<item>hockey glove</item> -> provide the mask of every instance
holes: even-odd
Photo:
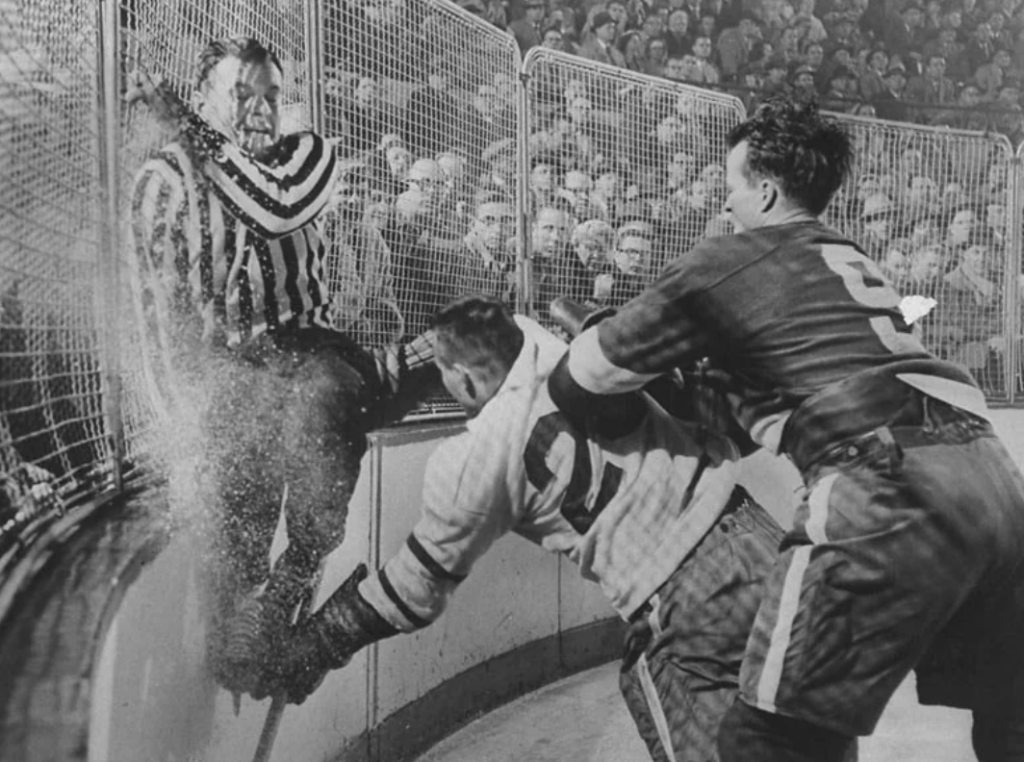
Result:
[[[570,338],[577,336],[583,330],[616,313],[613,308],[606,308],[594,309],[564,297],[559,297],[552,301],[549,308],[552,319],[567,333]]]
[[[291,629],[288,640],[277,652],[262,683],[251,692],[258,700],[269,695],[285,694],[289,703],[301,704],[321,684],[328,671],[346,666],[354,654],[367,645],[398,633],[397,629],[384,619],[358,592],[358,584],[369,575],[365,564],[359,564],[350,576],[332,595],[319,610]]]

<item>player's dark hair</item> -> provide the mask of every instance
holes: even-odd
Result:
[[[836,122],[821,115],[813,102],[802,102],[784,98],[774,98],[760,105],[751,117],[732,129],[727,139],[730,149],[745,141],[749,145],[745,170],[748,177],[768,177],[777,182],[787,197],[814,215],[821,214],[850,171],[852,160],[852,144],[848,135]]]
[[[482,295],[467,295],[459,298],[445,306],[434,315],[433,325],[435,336],[435,353],[442,364],[449,365],[458,362],[468,366],[506,372],[512,367],[524,344],[524,336],[509,307],[499,299]]]
[[[200,54],[197,73],[197,86],[205,83],[213,68],[221,61],[228,57],[236,57],[245,63],[260,63],[271,62],[283,75],[283,68],[277,55],[270,47],[250,37],[235,36],[223,38],[210,42]]]

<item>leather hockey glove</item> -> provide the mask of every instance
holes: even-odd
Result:
[[[358,592],[358,584],[368,576],[367,567],[361,562],[349,577],[314,614],[291,628],[288,638],[275,655],[275,660],[269,665],[265,678],[252,692],[254,698],[261,699],[269,695],[285,694],[289,703],[301,704],[322,682],[328,672],[346,666],[354,654],[369,644],[396,634],[400,631],[384,619]]]
[[[552,301],[549,308],[552,319],[572,338],[576,336],[585,329],[616,313],[614,308],[599,308],[595,309],[565,297],[558,297]]]

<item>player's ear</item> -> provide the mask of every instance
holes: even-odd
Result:
[[[190,100],[191,105],[194,111],[198,114],[202,114],[206,101],[204,92],[203,91],[205,86],[201,85],[192,92]]]
[[[475,401],[478,394],[478,388],[475,382],[470,368],[460,363],[455,363],[453,367],[457,373],[458,383],[461,390],[468,398]]]
[[[760,212],[765,213],[771,211],[778,201],[779,195],[779,189],[777,183],[770,179],[765,178],[761,180],[760,187],[762,198]]]

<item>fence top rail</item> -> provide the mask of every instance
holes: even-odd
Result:
[[[592,76],[601,76],[622,81],[640,87],[652,87],[660,90],[691,94],[695,97],[725,107],[735,109],[741,119],[746,117],[745,108],[741,99],[731,94],[679,82],[587,59],[562,51],[539,47],[534,47],[528,51],[523,63],[523,72],[528,75],[542,66],[555,66],[587,72]]]
[[[950,141],[954,139],[990,142],[1002,150],[1008,156],[1012,156],[1014,152],[1012,144],[1008,137],[1000,133],[969,130],[936,125],[923,125],[909,122],[886,120],[879,118],[833,112],[826,112],[842,123],[867,129],[885,130],[922,139],[927,138]]]

